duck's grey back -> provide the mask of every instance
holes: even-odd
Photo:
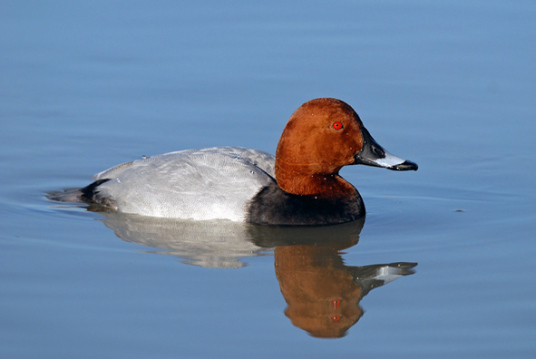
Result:
[[[275,181],[274,167],[275,156],[261,151],[237,147],[215,147],[197,150],[186,150],[159,155],[122,164],[102,172],[94,176],[95,180],[109,180],[97,186],[98,196],[114,202],[118,211],[156,217],[180,218],[201,220],[206,219],[229,219],[235,221],[244,221],[247,203],[264,187]]]

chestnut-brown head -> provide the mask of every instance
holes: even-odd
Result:
[[[342,101],[329,98],[321,98],[307,102],[295,111],[288,122],[282,134],[277,148],[275,170],[279,186],[285,191],[296,194],[321,194],[323,188],[318,188],[328,179],[333,178],[343,166],[354,164],[354,155],[362,149],[363,141],[360,128],[362,124],[358,116],[350,106]]]
[[[289,193],[301,195],[316,195],[326,197],[336,197],[356,195],[357,191],[353,186],[338,175],[339,170],[344,166],[355,164],[364,164],[398,170],[418,169],[416,164],[391,155],[378,145],[364,127],[359,117],[352,107],[340,100],[329,98],[319,98],[305,103],[293,113],[284,130],[277,147],[275,169],[276,179],[280,188]]]
[[[336,172],[343,166],[353,163],[355,153],[359,152],[363,144],[360,128],[362,124],[358,116],[350,106],[339,100],[327,98],[322,98],[307,102],[295,111],[286,125],[279,142],[276,156],[280,162],[290,165],[311,166],[315,168],[315,172],[328,174]]]

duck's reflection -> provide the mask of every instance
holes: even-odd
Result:
[[[260,247],[249,240],[250,236],[248,228],[242,224],[228,221],[185,221],[129,215],[118,213],[100,213],[105,217],[102,221],[106,226],[114,231],[116,235],[125,241],[155,248],[149,252],[178,256],[183,263],[205,267],[218,268],[236,268],[245,266],[244,258],[265,255],[269,255],[269,249]]]
[[[316,337],[335,338],[344,336],[348,329],[356,323],[364,313],[358,302],[373,289],[406,275],[413,274],[416,263],[403,262],[362,266],[347,266],[341,256],[341,251],[357,244],[364,220],[340,225],[319,227],[270,227],[246,225],[229,222],[201,222],[158,219],[113,213],[108,213],[103,221],[106,226],[114,230],[117,236],[127,241],[165,250],[152,252],[176,255],[186,263],[207,267],[229,268],[245,266],[244,258],[265,255],[273,248],[274,254],[275,270],[282,294],[288,306],[284,312],[294,325]]]
[[[413,269],[417,264],[404,262],[363,266],[346,266],[341,256],[341,251],[357,244],[360,232],[364,224],[364,219],[350,223],[334,226],[299,228],[255,228],[263,233],[255,233],[253,237],[260,246],[274,247],[275,270],[282,294],[288,306],[285,313],[292,323],[315,337],[332,338],[342,337],[363,315],[363,311],[359,305],[360,300],[373,289],[403,276],[415,273]]]
[[[401,263],[383,264],[360,267],[346,266],[336,248],[299,245],[297,246],[280,246],[275,249],[275,263],[276,273],[282,293],[288,305],[285,313],[295,326],[305,330],[315,337],[335,338],[344,336],[347,330],[359,320],[363,313],[359,303],[364,296],[372,289],[380,286],[402,276],[415,273],[412,269],[417,263]]]

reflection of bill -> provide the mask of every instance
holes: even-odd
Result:
[[[282,293],[288,305],[285,313],[295,326],[305,330],[315,337],[335,338],[344,336],[347,330],[359,320],[363,313],[359,303],[364,296],[372,289],[392,281],[404,275],[413,274],[416,263],[397,263],[359,267],[345,266],[341,257],[335,248],[323,246],[297,245],[293,246],[280,246],[275,249],[275,269]]]

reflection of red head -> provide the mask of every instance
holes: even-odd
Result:
[[[344,336],[347,330],[359,320],[363,313],[359,305],[363,292],[361,287],[354,282],[352,273],[343,263],[341,258],[335,249],[319,246],[297,245],[293,246],[280,246],[276,248],[274,253],[276,274],[280,284],[281,291],[288,305],[285,313],[295,326],[305,330],[315,337],[335,338]]]

